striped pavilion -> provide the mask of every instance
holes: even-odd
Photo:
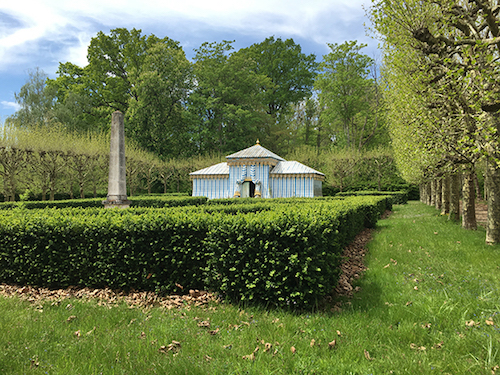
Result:
[[[322,183],[325,178],[324,174],[296,161],[287,161],[263,147],[257,141],[255,145],[225,157],[227,161],[190,173],[190,177],[193,183],[193,196],[204,196],[210,199],[238,197],[287,198],[292,197],[317,197],[322,196]]]

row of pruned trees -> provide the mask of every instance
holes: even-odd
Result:
[[[384,54],[384,77],[387,83],[387,93],[388,119],[396,160],[404,178],[413,182],[432,186],[441,181],[456,181],[458,174],[462,176],[463,227],[470,229],[475,229],[475,186],[474,181],[479,162],[485,164],[486,195],[488,204],[487,243],[500,243],[500,146],[499,142],[500,122],[500,72],[498,61],[500,50],[499,8],[497,2],[481,0],[440,0],[436,1],[404,0],[384,0],[375,2],[370,11],[374,27],[383,42]],[[451,201],[456,209],[456,192]]]
[[[397,170],[392,151],[389,147],[381,147],[367,151],[361,151],[352,148],[334,149],[317,154],[314,148],[302,147],[295,150],[286,157],[289,160],[296,160],[317,170],[325,174],[326,178],[325,182],[323,186],[325,193],[352,190],[397,190],[410,188],[400,176]]]
[[[6,200],[12,200],[29,190],[31,196],[44,200],[51,199],[61,195],[69,198],[79,198],[103,196],[107,191],[109,154],[109,136],[105,134],[71,134],[56,128],[38,128],[24,129],[4,127],[0,137],[0,192]],[[325,192],[333,193],[337,191],[369,189],[387,190],[400,188],[404,182],[398,175],[391,150],[384,148],[363,152],[352,149],[331,150],[318,154],[315,148],[304,146],[287,155],[286,159],[299,161],[326,174]],[[189,158],[161,160],[153,154],[144,151],[128,140],[126,146],[126,167],[128,196],[146,193],[189,192],[191,188],[190,172],[225,161],[218,156],[197,156]]]
[[[108,179],[109,151],[109,136],[103,134],[89,133],[85,136],[81,134],[76,135],[57,128],[39,128],[23,129],[4,127],[0,137],[0,192],[6,200],[15,200],[17,196],[27,192],[43,200],[54,200],[56,195],[62,195],[72,198],[77,197],[82,198],[106,194]],[[129,142],[126,147],[126,165],[128,194],[132,196],[139,193],[146,192],[150,194],[155,191],[162,192],[187,191],[189,180],[185,178],[191,171],[205,166],[208,161],[218,162],[218,158],[193,158],[181,160],[162,160]]]
[[[95,134],[86,139],[73,137],[55,128],[41,130],[33,128],[29,131],[16,129],[12,127],[4,126],[0,139],[0,177],[3,183],[0,188],[5,200],[15,200],[16,195],[28,191],[39,196],[44,200],[48,198],[53,200],[57,193],[66,193],[72,198],[76,189],[83,198],[86,190],[91,188],[95,195],[102,187],[105,181],[102,171],[107,170],[107,161],[104,157],[107,144],[103,138]]]

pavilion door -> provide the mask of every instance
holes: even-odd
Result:
[[[241,197],[244,198],[251,197],[253,198],[255,194],[255,183],[254,183],[251,181],[245,181],[242,185],[241,193]]]

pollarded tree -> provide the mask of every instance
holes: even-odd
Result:
[[[16,193],[20,193],[20,188],[26,179],[27,172],[27,168],[30,162],[32,151],[29,144],[24,136],[26,129],[20,129],[14,126],[10,123],[5,123],[0,134],[0,176],[3,182],[3,187],[2,192],[6,201],[15,201]]]
[[[489,161],[490,168],[492,199],[489,203],[487,242],[500,242],[500,199],[496,189],[500,187],[500,175],[497,151],[499,147],[497,134],[499,129],[495,114],[500,108],[500,96],[498,70],[496,61],[500,47],[498,20],[498,7],[492,3],[480,0],[468,2],[458,1],[425,2],[392,0],[376,3],[372,10],[372,14],[377,30],[384,36],[387,50],[397,49],[405,46],[420,54],[419,64],[409,63],[406,70],[409,74],[414,71],[429,75],[429,84],[437,83],[441,88],[442,102],[452,102],[454,122],[458,124],[453,138],[455,148],[468,158],[473,158],[477,155],[486,155]]]
[[[4,182],[3,191],[4,199],[7,201],[15,201],[15,197],[17,190],[20,176],[25,170],[29,154],[26,150],[14,146],[4,145],[0,145],[0,176]]]

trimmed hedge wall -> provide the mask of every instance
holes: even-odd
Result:
[[[161,208],[165,207],[196,206],[206,204],[208,200],[206,197],[195,197],[183,195],[162,195],[156,196],[141,196],[128,198],[131,202],[130,207],[152,207]],[[3,202],[0,202],[0,210],[5,209],[10,209],[18,207],[23,207],[29,209],[58,208],[69,208],[73,207],[78,208],[104,208],[102,201],[106,198],[93,198],[91,199],[80,199],[45,201]]]
[[[248,300],[274,306],[291,306],[297,308],[310,308],[335,287],[338,279],[341,250],[365,227],[373,227],[382,213],[391,207],[391,198],[387,196],[371,197],[332,199],[289,200],[285,203],[263,200],[237,205],[207,205],[199,207],[157,208],[131,208],[127,210],[105,210],[101,208],[79,208],[31,210],[20,208],[3,211],[0,226],[0,282],[56,287],[66,287],[72,285],[147,290],[170,293],[178,291],[176,283],[188,288],[207,289],[217,291],[232,300]]]
[[[406,191],[389,192],[371,191],[349,191],[345,192],[340,192],[336,194],[336,197],[362,196],[392,196],[392,204],[406,204],[408,200],[408,192]]]

